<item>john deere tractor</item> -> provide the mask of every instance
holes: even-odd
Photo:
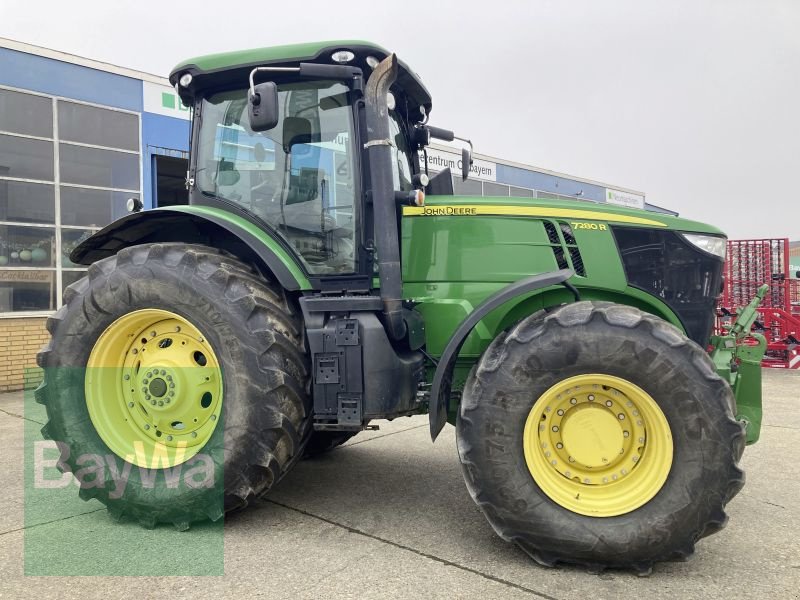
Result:
[[[497,533],[541,563],[648,569],[656,561],[689,556],[697,540],[725,526],[725,506],[744,484],[739,461],[746,443],[757,440],[761,417],[760,362],[763,338],[745,344],[758,298],[723,335],[712,336],[715,300],[721,288],[726,237],[714,227],[664,214],[583,201],[455,196],[450,169],[429,174],[425,150],[433,138],[458,144],[462,137],[428,124],[432,96],[414,72],[393,54],[370,42],[335,41],[227,53],[186,60],[169,77],[193,116],[187,205],[132,212],[78,245],[70,259],[89,266],[88,276],[65,289],[63,307],[47,322],[52,339],[38,357],[46,377],[36,396],[48,409],[44,436],[60,442],[63,468],[77,475],[83,498],[98,498],[114,514],[152,526],[168,522],[180,528],[242,508],[265,494],[304,456],[328,450],[369,427],[372,421],[428,413],[432,440],[448,422],[454,426],[467,489]],[[86,471],[86,455],[116,460],[116,467]],[[463,139],[461,177],[469,175],[472,146]]]

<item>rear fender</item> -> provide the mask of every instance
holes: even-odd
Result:
[[[241,217],[220,209],[195,206],[179,206],[133,213],[115,221],[81,243],[71,252],[70,259],[77,264],[88,265],[106,257],[114,255],[123,248],[140,244],[162,242],[174,242],[197,243],[225,250],[243,260],[255,263],[268,272],[272,273],[284,289],[291,291],[308,290],[312,287],[306,276],[287,249],[272,235]]]

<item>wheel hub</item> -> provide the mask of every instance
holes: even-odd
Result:
[[[593,516],[613,516],[629,512],[649,501],[661,488],[670,470],[672,458],[672,438],[666,418],[657,403],[639,387],[623,379],[606,375],[595,374],[572,377],[554,385],[537,400],[527,419],[524,436],[524,449],[526,462],[535,481],[549,497],[562,506],[578,513]]]
[[[174,313],[158,309],[145,309],[125,315],[110,325],[98,339],[87,362],[86,397],[91,419],[101,438],[117,455],[140,466],[150,467],[157,454],[162,461],[165,451],[170,465],[179,464],[195,455],[211,437],[221,412],[222,382],[218,360],[206,338],[186,319]]]
[[[612,412],[604,407],[590,404],[585,404],[568,409],[561,423],[561,437],[566,454],[574,458],[577,463],[587,469],[605,467],[616,461],[623,452],[623,430],[616,417]]]

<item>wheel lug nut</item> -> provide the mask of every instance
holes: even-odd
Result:
[[[169,397],[174,397],[175,393],[174,391],[170,391],[169,393]]]
[[[172,377],[171,375],[167,375],[166,377],[167,381],[171,382],[172,381]]]
[[[156,401],[154,400],[149,401],[152,403],[150,404],[154,406],[156,405]]]
[[[145,430],[149,430],[150,429],[150,425],[149,424],[145,424],[144,427]]]
[[[605,403],[607,407],[611,407],[613,403],[611,402],[613,401],[607,400]]]
[[[210,420],[215,421],[216,419],[216,415],[211,414]]]
[[[142,392],[146,394],[147,392],[147,387],[142,387]]]
[[[559,416],[563,416],[564,415],[564,411],[563,409],[559,409],[557,412],[557,413]]]
[[[163,368],[160,372],[160,373],[162,376],[166,375],[166,372]]]
[[[191,435],[192,438],[196,438],[197,436],[197,432],[192,432]]]
[[[577,399],[575,398],[571,398],[570,401],[571,404],[575,405],[577,403]]]
[[[181,327],[180,326],[176,326],[175,329],[176,332],[180,332],[181,331]]]
[[[171,441],[173,440],[173,436],[169,435],[168,435],[166,439],[168,440],[166,441]]]
[[[558,426],[553,426],[552,429],[553,432],[558,432],[559,430]]]
[[[175,386],[175,384],[174,383],[170,383],[169,386],[170,388],[174,388]]]
[[[625,419],[625,415],[623,413],[619,413],[618,416],[619,420],[623,420]]]
[[[563,444],[559,442],[559,443],[556,444],[556,447],[559,449],[563,449]]]
[[[595,396],[590,394],[588,397],[588,400],[591,402],[593,402],[595,398]]]
[[[128,405],[131,408],[133,408],[134,404],[133,402],[129,402]]]
[[[123,379],[127,381],[128,380],[130,379],[130,375],[129,374],[125,374],[123,378]]]
[[[132,350],[132,354],[138,354],[138,349],[134,348]]]
[[[162,401],[158,401],[158,405],[161,406],[165,405],[164,404],[164,402]]]
[[[150,332],[151,337],[155,337],[157,335],[155,330]]]

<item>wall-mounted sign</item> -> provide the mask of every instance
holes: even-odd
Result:
[[[0,270],[0,282],[6,283],[10,282],[15,283],[21,283],[25,282],[32,283],[49,283],[54,280],[56,274],[52,271],[40,270]]]
[[[605,197],[607,203],[626,207],[644,209],[645,201],[644,196],[628,192],[607,188]]]
[[[188,120],[190,117],[190,110],[183,105],[174,88],[166,85],[162,85],[146,81],[143,81],[143,107],[145,112],[153,113]]]
[[[432,171],[440,171],[448,167],[451,169],[452,174],[458,176],[461,172],[461,153],[456,151],[452,152],[441,151],[437,149],[427,148],[428,164],[428,168]],[[473,163],[470,169],[470,178],[487,181],[496,181],[496,175],[497,167],[496,163],[486,161],[477,159],[473,159]],[[420,162],[424,160],[423,154],[420,151]]]

